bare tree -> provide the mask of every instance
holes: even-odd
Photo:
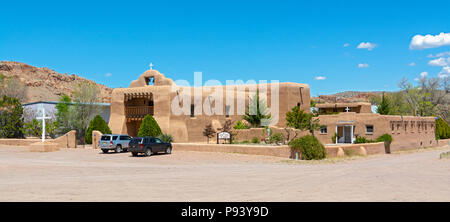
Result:
[[[90,120],[96,115],[100,114],[100,107],[96,103],[100,102],[100,90],[96,84],[88,81],[86,81],[79,84],[76,89],[73,93],[73,98],[74,104],[73,108],[69,109],[72,124],[77,131],[77,136],[79,141],[84,144],[85,133],[89,124]]]
[[[209,139],[213,137],[216,132],[213,128],[212,125],[212,124],[207,124],[204,129],[203,134],[206,138],[207,136],[207,143],[209,143]]]
[[[5,95],[9,97],[16,98],[22,103],[26,101],[27,99],[27,89],[25,85],[16,77],[7,77],[2,74],[0,74],[0,97],[4,96]]]

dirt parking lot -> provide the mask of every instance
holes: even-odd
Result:
[[[157,155],[149,157],[131,157],[130,153],[112,154],[101,154],[100,150],[86,149],[66,149],[50,153],[31,153],[24,147],[1,146],[0,145],[0,201],[450,201],[450,159],[439,159],[439,154],[450,150],[449,147],[396,154],[311,162],[288,160],[281,158],[228,153],[186,152],[174,150],[171,155]]]

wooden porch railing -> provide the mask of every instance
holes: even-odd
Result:
[[[127,118],[141,118],[145,117],[146,114],[154,115],[154,107],[152,106],[127,106],[125,109],[125,114]]]

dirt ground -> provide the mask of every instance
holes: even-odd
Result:
[[[450,151],[450,147],[432,149],[396,154],[308,162],[304,161],[287,160],[283,158],[227,153],[187,152],[173,150],[171,155],[156,155],[149,157],[131,157],[130,153],[112,154],[101,154],[99,150],[87,149],[66,149],[50,153],[31,153],[24,147],[0,146],[0,201],[450,201],[450,159],[439,159],[439,153]]]

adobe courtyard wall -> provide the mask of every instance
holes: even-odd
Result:
[[[257,138],[260,142],[265,140],[268,136],[267,131],[265,128],[251,128],[249,129],[238,129],[240,130],[233,129],[232,131],[233,137],[233,141],[238,142],[248,141],[251,142],[253,138]],[[290,140],[291,140],[295,137],[296,138],[299,138],[306,135],[310,135],[309,131],[303,131],[291,128],[288,128]],[[277,134],[280,133],[282,134],[285,140],[287,140],[287,134],[288,134],[285,129],[286,128],[276,127],[270,127],[271,131],[271,135]],[[295,136],[297,133],[296,137]]]
[[[76,132],[77,131],[73,130],[57,138],[53,139],[46,139],[46,142],[58,144],[59,148],[76,148]],[[38,143],[41,142],[41,139],[35,138],[31,139],[0,139],[0,144],[2,145],[17,146],[29,146],[34,143]]]

